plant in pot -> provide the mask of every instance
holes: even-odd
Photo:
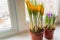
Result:
[[[46,27],[44,28],[46,29],[45,32],[45,38],[49,39],[53,39],[53,36],[55,28],[55,22],[56,18],[55,14],[51,13],[47,13],[46,17],[45,18]]]
[[[43,40],[43,31],[44,33],[43,24],[43,19],[44,11],[44,7],[42,3],[41,4],[37,4],[36,0],[33,0],[29,1],[31,0],[27,0],[25,1],[27,6],[28,12],[30,19],[30,31],[29,29],[31,36],[32,40]]]

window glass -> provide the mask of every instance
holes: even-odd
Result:
[[[8,4],[8,0],[0,0],[0,31],[7,30],[7,29],[11,29],[11,22],[10,17]]]

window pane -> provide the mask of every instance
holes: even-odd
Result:
[[[11,22],[9,12],[8,4],[8,0],[0,0],[0,31],[5,31],[3,30],[11,29]]]

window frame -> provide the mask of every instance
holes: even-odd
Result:
[[[18,21],[17,17],[16,6],[16,0],[8,0],[9,11],[10,13],[11,20],[11,24],[12,28],[8,30],[2,31],[0,33],[0,39],[4,38],[5,37],[11,36],[18,33],[18,23],[17,19]]]
[[[19,29],[18,27],[20,33],[21,32],[25,32],[29,30],[29,24],[30,23],[26,22],[26,18],[25,7],[25,0],[16,0],[16,9],[17,13],[18,23]]]

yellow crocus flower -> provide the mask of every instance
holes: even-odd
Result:
[[[30,0],[25,0],[25,2],[28,2]]]
[[[44,8],[42,4],[41,3],[41,8],[40,12],[41,12],[43,16],[44,13]]]
[[[25,1],[28,6],[29,1],[30,0],[25,0]]]
[[[34,11],[34,5],[27,0],[26,1],[26,3],[28,7],[31,11]]]
[[[41,12],[42,16],[44,13],[44,9],[43,4],[42,4],[35,6],[31,3],[30,4],[29,0],[25,0],[26,3],[28,7],[31,11],[34,11]]]
[[[37,11],[40,12],[41,8],[41,5],[38,5],[37,7]]]
[[[29,9],[30,7],[31,11],[34,11],[34,5],[32,4],[30,4]]]
[[[37,11],[37,6],[34,6],[34,10]]]

